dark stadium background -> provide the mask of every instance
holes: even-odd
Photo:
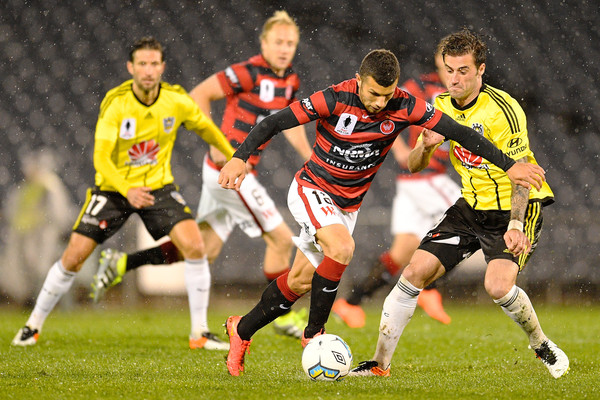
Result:
[[[403,81],[431,68],[433,47],[441,37],[465,25],[484,35],[490,48],[485,81],[517,97],[527,114],[530,137],[538,162],[547,170],[547,178],[556,195],[556,203],[546,210],[544,231],[537,250],[520,281],[533,294],[552,301],[597,299],[600,286],[599,254],[600,244],[600,179],[598,174],[600,145],[600,102],[598,79],[600,75],[600,20],[597,1],[478,1],[444,2],[439,0],[417,1],[355,1],[327,2],[308,0],[281,3],[300,25],[301,39],[294,65],[303,80],[299,98],[353,76],[366,52],[377,47],[393,50],[401,62]],[[166,81],[180,84],[188,90],[215,71],[259,53],[258,37],[263,21],[280,7],[273,1],[75,1],[71,2],[4,0],[0,6],[0,129],[3,137],[0,147],[0,202],[21,178],[20,159],[26,154],[48,146],[59,155],[57,171],[67,184],[73,199],[80,205],[87,187],[93,183],[93,138],[99,103],[106,92],[129,77],[125,67],[129,45],[140,36],[155,35],[166,47]],[[357,251],[347,273],[351,278],[364,276],[364,266],[390,244],[389,223],[391,202],[394,192],[394,162],[390,158],[382,168],[364,204],[355,233]],[[250,240],[236,231],[212,271],[216,285],[228,285],[264,283],[260,267],[264,247],[261,240]],[[285,205],[287,188],[301,161],[281,136],[277,138],[262,160],[261,177],[295,231],[296,226]],[[206,146],[194,135],[180,131],[174,155],[174,174],[189,204],[196,207],[201,187],[201,162]],[[482,287],[481,277],[457,273],[444,289],[458,296]]]

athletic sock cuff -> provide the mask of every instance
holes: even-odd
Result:
[[[284,274],[288,274],[287,273],[289,270],[289,268],[282,271],[271,273],[263,271],[264,274],[269,283],[275,280]]]
[[[397,287],[402,291],[411,296],[415,297],[419,295],[422,290],[416,287],[412,284],[402,275],[401,275],[397,284]]]
[[[339,282],[343,273],[347,266],[347,264],[343,264],[336,261],[329,257],[325,256],[323,260],[316,269],[316,273],[325,278],[331,281]]]
[[[289,271],[287,271],[276,278],[276,282],[277,286],[285,298],[289,301],[293,303],[301,297],[301,295],[296,293],[289,288],[287,281]]]
[[[513,286],[506,295],[499,299],[495,299],[494,302],[502,307],[508,307],[513,304],[516,299],[518,296],[519,292],[519,288],[515,285],[513,285]]]

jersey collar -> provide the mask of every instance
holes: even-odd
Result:
[[[460,106],[456,103],[455,99],[451,98],[451,102],[453,107],[459,111],[463,111],[468,109],[475,105],[478,99],[479,94],[485,89],[486,85],[482,84],[478,95],[469,103],[464,106]]]

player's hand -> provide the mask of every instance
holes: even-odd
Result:
[[[512,229],[507,231],[504,235],[504,239],[508,249],[514,256],[518,256],[522,254],[527,254],[531,249],[531,244],[525,233],[517,229]]]
[[[210,157],[213,162],[219,167],[221,167],[225,165],[227,161],[227,159],[225,155],[219,151],[216,147],[212,146],[210,146]]]
[[[538,165],[530,163],[516,163],[506,171],[507,175],[512,182],[518,185],[531,189],[531,184],[538,190],[540,190],[542,185],[545,180],[545,170]]]
[[[242,160],[238,158],[234,157],[225,164],[221,170],[219,175],[218,182],[223,188],[228,189],[234,189],[238,192],[244,178],[246,174],[246,163]]]
[[[146,207],[151,206],[155,204],[155,197],[150,193],[152,189],[149,187],[133,187],[128,190],[127,195],[127,200],[134,208],[139,209]]]
[[[423,145],[424,145],[425,149],[430,149],[434,147],[443,142],[445,138],[441,135],[431,130],[427,129],[423,129],[421,133]]]

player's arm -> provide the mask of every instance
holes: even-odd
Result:
[[[424,129],[421,133],[420,139],[414,149],[408,154],[408,168],[413,173],[419,172],[428,166],[431,158],[438,146],[444,141],[444,137],[433,131],[426,129]]]
[[[300,124],[293,111],[288,106],[275,114],[268,116],[255,126],[250,132],[244,141],[237,150],[230,161],[222,168],[217,182],[224,188],[239,190],[241,184],[245,176],[246,172],[245,164],[249,157],[253,153],[263,144],[269,140],[279,132],[299,126]]]
[[[212,119],[211,112],[211,103],[222,99],[226,97],[226,95],[218,79],[217,74],[213,74],[192,89],[189,94],[205,115],[211,119]],[[225,155],[216,148],[211,145],[209,150],[211,159],[218,165],[223,165],[228,159]]]
[[[193,88],[189,93],[192,98],[200,108],[205,115],[212,119],[211,116],[211,102],[220,100],[225,98],[225,93],[220,84],[216,74],[213,74]]]
[[[505,242],[509,251],[516,256],[523,254],[527,254],[531,248],[531,244],[528,238],[523,231],[525,215],[529,200],[530,189],[512,183],[511,208],[511,216],[507,231],[504,236]],[[516,160],[517,163],[526,163],[526,157]]]
[[[284,136],[301,157],[306,161],[311,157],[312,152],[312,148],[308,140],[305,128],[302,124],[297,126],[283,131]]]
[[[517,163],[505,154],[488,140],[472,129],[459,124],[447,115],[442,113],[442,116],[435,126],[429,127],[448,139],[454,140],[473,153],[486,159],[505,171],[510,180],[514,183],[525,187],[529,189],[532,185],[539,190],[542,184],[545,180],[545,172],[540,166],[529,163]]]

